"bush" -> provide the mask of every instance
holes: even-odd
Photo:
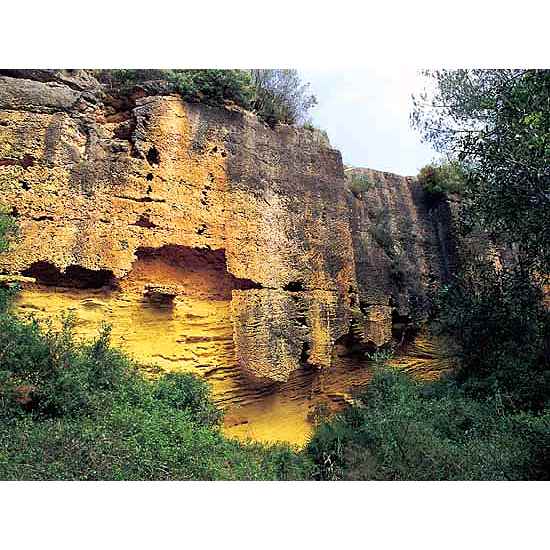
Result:
[[[158,82],[158,93],[178,93],[185,101],[200,102],[213,105],[224,105],[227,100],[248,109],[252,105],[253,92],[249,75],[247,71],[239,70],[221,70],[215,69],[193,70],[153,70],[149,69],[133,70],[100,70],[97,75],[100,80],[113,91],[125,95],[131,93],[136,86]]]
[[[356,403],[332,420],[321,425],[308,444],[307,453],[317,465],[317,479],[398,480],[550,479],[550,412],[540,416],[519,413],[511,415],[502,414],[497,401],[480,402],[464,396],[455,384],[449,381],[428,384],[415,381],[406,374],[380,368],[366,389],[356,397]]]
[[[174,89],[184,100],[205,103],[213,105],[223,105],[227,101],[232,102],[246,109],[250,109],[252,105],[253,91],[250,77],[246,71],[240,70],[224,70],[206,69],[204,70],[175,70],[169,71],[168,78]]]
[[[435,204],[443,199],[449,194],[460,194],[464,189],[465,170],[458,162],[443,162],[438,164],[430,164],[423,167],[420,171],[417,177],[419,182],[425,191],[427,200],[430,205]]]
[[[471,395],[482,398],[499,393],[506,404],[515,408],[541,410],[550,404],[550,368],[547,345],[550,340],[550,314],[544,306],[541,289],[521,270],[511,267],[498,269],[486,261],[472,261],[453,284],[443,288],[438,300],[440,330],[449,335],[459,344],[460,368],[457,373],[457,378]]]
[[[169,81],[170,70],[152,69],[103,69],[91,71],[99,81],[112,91],[121,94],[128,94],[134,89],[136,85],[151,81]]]
[[[210,399],[210,391],[206,382],[189,373],[170,373],[163,376],[159,381],[155,389],[155,397],[174,408],[180,410],[188,411],[192,415],[192,419],[202,426],[215,426],[221,423],[223,416],[222,412],[214,405]]]
[[[143,379],[131,359],[109,346],[109,329],[105,327],[94,341],[81,343],[74,339],[71,319],[66,319],[62,332],[40,327],[35,321],[25,322],[5,313],[0,319],[1,340],[0,367],[0,479],[301,479],[310,475],[311,466],[307,458],[285,445],[244,444],[225,438],[218,428],[222,415],[212,401],[207,384],[190,374],[166,374],[157,381]]]
[[[348,177],[349,187],[351,191],[355,197],[361,199],[364,193],[368,192],[369,190],[373,188],[373,184],[367,175],[353,172]]]

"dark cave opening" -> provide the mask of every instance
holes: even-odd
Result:
[[[64,272],[50,262],[42,261],[38,261],[33,263],[30,267],[22,271],[22,275],[35,278],[38,283],[47,286],[54,286],[83,289],[99,289],[104,287],[108,287],[112,288],[116,287],[116,280],[111,270],[99,269],[101,270],[93,270],[74,265],[68,266]]]
[[[349,332],[339,337],[334,343],[334,349],[338,356],[344,357],[348,357],[356,359],[359,361],[366,361],[366,354],[376,350],[376,347],[370,344],[361,342],[354,333],[353,326],[351,326]]]
[[[227,268],[225,249],[198,248],[179,245],[165,245],[159,248],[141,247],[136,250],[137,261],[133,269],[139,268],[152,282],[160,284],[174,284],[185,287],[184,293],[207,296],[215,300],[230,300],[232,290],[240,290],[261,289],[261,285],[249,279],[235,277]],[[154,277],[145,274],[148,273],[155,273]],[[156,263],[156,267],[152,266]]]
[[[153,146],[148,151],[146,155],[147,160],[151,166],[160,164],[160,155],[158,150]]]
[[[283,290],[290,292],[299,292],[304,291],[303,283],[300,281],[292,281],[287,284],[283,286]]]

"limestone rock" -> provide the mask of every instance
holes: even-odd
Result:
[[[381,347],[391,339],[392,311],[406,317],[416,302],[422,303],[428,288],[440,280],[444,269],[441,248],[445,224],[437,229],[414,179],[363,169],[376,184],[359,200],[348,189],[340,155],[319,132],[282,125],[271,130],[248,112],[185,103],[177,96],[144,95],[115,113],[91,75],[21,70],[0,76],[0,187],[3,201],[17,218],[19,233],[9,252],[0,258],[1,273],[34,277],[37,283],[21,294],[20,308],[48,316],[68,306],[82,314],[82,332],[92,331],[103,317],[113,322],[117,342],[140,358],[166,368],[197,369],[219,387],[218,399],[234,403],[245,401],[273,382],[304,389],[307,379],[333,367],[335,346],[358,326],[360,341]],[[155,308],[143,296],[173,303],[173,308]]]
[[[184,293],[183,287],[176,285],[165,285],[147,283],[144,287],[144,295],[153,302],[168,303],[172,303],[177,295]]]
[[[371,344],[376,347],[380,347],[390,341],[392,337],[392,307],[381,305],[372,305],[367,307],[364,313],[364,320],[361,326],[360,340],[365,343]]]
[[[428,293],[448,278],[454,267],[450,219],[447,205],[443,204],[439,209],[430,209],[421,186],[414,178],[363,168],[351,168],[346,170],[347,175],[360,174],[368,178],[371,187],[358,198],[349,192],[350,221],[352,234],[359,302],[366,307],[370,305],[392,305],[400,316],[409,316],[426,311]]]

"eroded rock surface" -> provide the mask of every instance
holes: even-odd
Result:
[[[328,393],[337,396],[366,375],[335,360],[335,350],[348,337],[374,347],[390,342],[394,323],[422,310],[428,288],[442,280],[449,263],[444,249],[445,223],[426,207],[416,180],[364,169],[374,186],[359,199],[349,191],[340,154],[317,132],[285,126],[272,130],[244,111],[186,104],[177,96],[153,96],[138,98],[127,110],[115,110],[95,80],[85,72],[41,71],[2,72],[0,78],[0,186],[3,200],[17,219],[20,234],[0,261],[0,273],[34,278],[19,297],[19,308],[48,318],[68,309],[77,312],[79,332],[90,336],[103,320],[112,323],[114,340],[140,360],[167,370],[195,370],[209,379],[219,403],[247,405],[287,395],[290,402]]]
[[[416,179],[364,168],[353,168],[345,170],[349,178],[352,173],[366,175],[371,187],[358,197],[349,193],[350,219],[355,261],[356,278],[358,286],[358,300],[363,305],[390,305],[399,316],[410,316],[425,311],[427,297],[431,289],[448,279],[453,269],[455,259],[450,232],[452,227],[446,202],[433,209],[426,200],[424,191]]]

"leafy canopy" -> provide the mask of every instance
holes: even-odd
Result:
[[[483,228],[494,239],[515,249],[518,261],[527,269],[547,278],[550,273],[550,127],[550,70],[442,70],[425,72],[436,88],[431,95],[425,93],[416,98],[411,118],[413,125],[421,131],[424,139],[431,142],[437,149],[462,162],[469,168],[463,195],[463,216],[466,226]]]

